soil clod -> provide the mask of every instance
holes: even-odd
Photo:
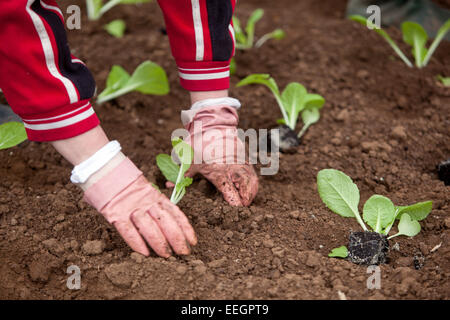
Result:
[[[439,178],[442,182],[443,180],[446,186],[450,185],[450,159],[448,160],[443,162],[438,165],[438,172]]]
[[[286,153],[291,153],[295,152],[295,148],[300,145],[300,141],[297,137],[297,134],[286,125],[281,125],[275,128],[279,130],[279,136],[278,140],[274,135],[273,137],[269,130],[267,142],[268,144],[267,149],[269,153],[271,150],[271,144],[277,145],[280,151]]]
[[[389,244],[386,236],[375,232],[354,232],[350,234],[348,247],[349,253],[349,257],[350,261],[356,264],[371,265],[377,265],[385,263],[387,259],[387,255],[389,247]]]

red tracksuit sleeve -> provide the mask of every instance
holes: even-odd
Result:
[[[67,42],[64,26],[63,16],[55,1],[51,0],[0,0],[0,86],[13,110],[17,114],[23,119],[29,139],[37,141],[51,141],[69,138],[80,134],[93,128],[100,123],[89,101],[95,91],[95,81],[83,62],[71,55]]]
[[[235,48],[234,31],[232,25],[232,16],[236,0],[157,0],[163,12],[173,55],[178,66],[181,85],[186,89],[192,91],[206,91],[227,89],[229,85],[229,62],[234,53]]]

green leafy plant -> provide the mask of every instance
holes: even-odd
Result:
[[[101,18],[105,13],[117,5],[122,4],[133,4],[146,3],[152,0],[109,0],[105,4],[103,0],[86,0],[86,4],[88,16],[88,20],[97,20]]]
[[[171,156],[167,154],[159,154],[156,158],[156,162],[158,167],[166,179],[175,185],[170,199],[175,205],[182,199],[186,192],[186,187],[192,185],[193,179],[189,177],[185,177],[185,174],[190,167],[193,159],[193,151],[191,147],[180,139],[176,139],[171,142],[175,153],[180,163],[180,166],[173,161]]]
[[[429,62],[432,56],[442,40],[443,40],[446,34],[450,29],[450,18],[442,25],[430,47],[427,50],[426,46],[428,39],[427,33],[421,25],[414,22],[404,22],[401,26],[404,42],[411,46],[412,46],[412,53],[415,59],[415,65],[419,68],[425,67]],[[413,67],[413,65],[390,36],[382,29],[378,28],[364,17],[359,15],[352,15],[350,19],[370,28],[382,36],[405,63],[408,67]]]
[[[299,139],[312,124],[316,123],[320,118],[320,110],[325,103],[325,99],[321,95],[308,93],[306,88],[301,84],[297,82],[292,82],[288,84],[281,94],[280,91],[274,79],[267,74],[252,74],[240,81],[237,85],[239,87],[251,84],[262,84],[269,88],[273,94],[278,104],[283,117],[283,119],[278,120],[279,123],[287,125],[291,130],[295,130],[298,118],[301,115],[304,125],[298,135]]]
[[[105,30],[111,35],[117,38],[119,38],[123,37],[126,28],[126,24],[125,21],[120,19],[115,19],[117,20],[114,20],[104,26]]]
[[[264,14],[264,10],[259,8],[252,12],[246,24],[245,31],[241,26],[240,20],[235,16],[233,16],[233,25],[235,33],[236,47],[237,49],[248,50],[254,46],[255,32],[255,27],[257,22],[262,18]],[[280,29],[277,29],[273,31],[264,35],[256,42],[255,47],[259,48],[267,41],[271,39],[281,39],[285,37],[284,31]]]
[[[97,99],[97,103],[102,103],[130,92],[135,91],[145,94],[164,95],[169,92],[169,85],[166,73],[159,65],[150,61],[145,61],[137,67],[131,76],[121,67],[117,65],[113,66],[108,76],[105,90],[101,93],[99,95]]]
[[[0,125],[0,150],[10,148],[15,146],[26,140],[27,140],[27,135],[23,124],[19,122],[13,122],[8,122]]]
[[[444,77],[440,75],[437,76],[437,77],[440,82],[445,86],[450,86],[450,77]]]
[[[337,248],[332,249],[332,250],[328,255],[329,257],[333,257],[346,258],[348,255],[348,250],[346,246],[342,246]]]
[[[369,231],[364,222],[370,226],[373,231],[387,236],[396,220],[399,220],[398,229],[398,233],[387,237],[390,239],[402,235],[412,237],[416,235],[420,232],[421,228],[418,221],[425,219],[432,210],[432,201],[421,202],[408,206],[395,206],[389,198],[381,195],[372,195],[366,202],[363,207],[363,214],[361,218],[358,207],[360,199],[358,187],[353,182],[351,178],[339,170],[331,169],[324,169],[319,172],[317,178],[318,191],[322,200],[330,210],[344,217],[356,218],[364,231]]]

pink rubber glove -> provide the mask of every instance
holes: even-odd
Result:
[[[113,224],[122,237],[133,250],[146,256],[150,255],[149,250],[144,240],[145,239],[150,246],[159,256],[168,258],[171,254],[170,246],[175,253],[182,255],[190,254],[190,245],[194,245],[198,242],[195,233],[188,220],[181,210],[162,194],[150,185],[142,173],[127,157],[118,166],[88,189],[84,195],[84,199],[101,213],[109,223]]]
[[[245,158],[245,144],[238,138],[237,131],[237,127],[239,119],[235,108],[223,105],[224,106],[205,107],[194,112],[190,111],[186,112],[182,117],[186,128],[190,134],[185,140],[194,149],[194,159],[202,159],[202,164],[193,164],[186,175],[192,177],[198,172],[215,185],[218,190],[222,193],[225,200],[232,206],[249,206],[257,194],[258,188],[258,178],[252,166],[246,161],[237,162],[238,155]],[[202,141],[201,148],[196,146],[198,141]],[[194,116],[189,116],[190,112]]]

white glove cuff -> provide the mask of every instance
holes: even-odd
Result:
[[[222,98],[206,99],[197,102],[193,104],[189,110],[183,110],[181,113],[181,119],[184,126],[191,122],[195,116],[201,109],[211,107],[229,106],[234,108],[238,110],[242,106],[238,99],[227,97]]]
[[[114,158],[121,150],[119,142],[114,140],[108,143],[89,158],[73,168],[70,180],[76,184],[82,184],[86,182],[92,175],[98,171]]]

